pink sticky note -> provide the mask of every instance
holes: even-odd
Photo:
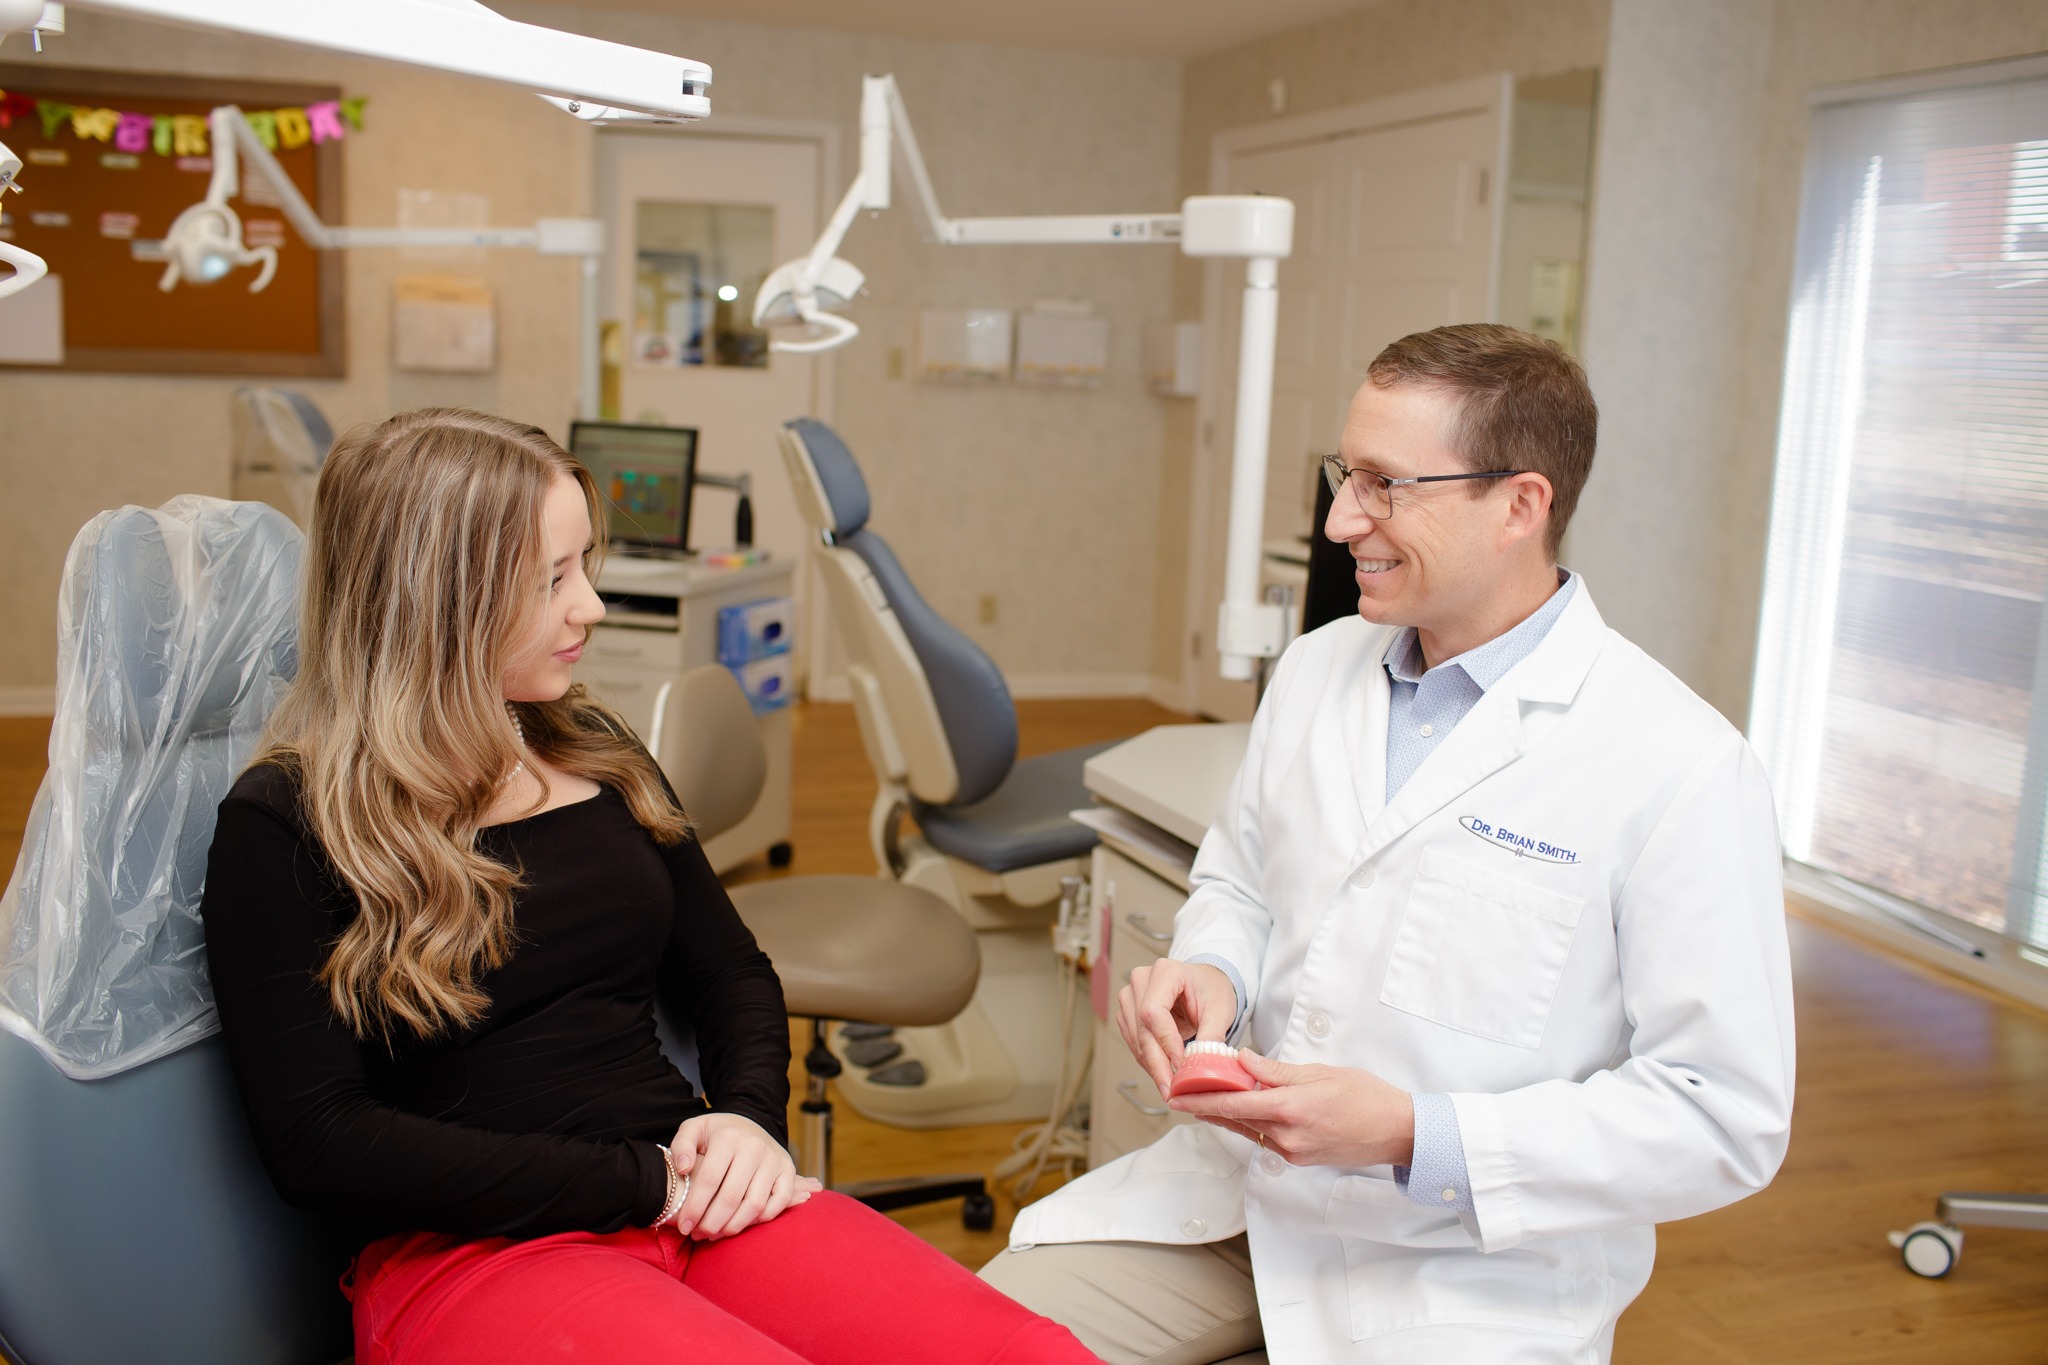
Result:
[[[307,106],[306,115],[309,123],[312,140],[316,145],[332,140],[342,140],[347,134],[340,115],[340,101],[325,101]]]

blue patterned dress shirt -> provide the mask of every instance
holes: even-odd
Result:
[[[1403,627],[1390,642],[1382,660],[1390,681],[1385,800],[1389,802],[1489,689],[1538,648],[1576,592],[1577,576],[1560,568],[1558,590],[1524,621],[1491,641],[1425,670],[1416,630]],[[1413,1203],[1462,1212],[1472,1211],[1469,1170],[1454,1106],[1447,1094],[1413,1094],[1415,1120],[1413,1166],[1395,1168],[1395,1178]],[[1237,1016],[1232,1025],[1233,1035],[1244,1017],[1247,995],[1240,972],[1233,964],[1214,954],[1197,954],[1188,961],[1215,966],[1227,976],[1236,992]]]

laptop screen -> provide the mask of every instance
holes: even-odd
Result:
[[[574,422],[570,432],[570,451],[590,472],[606,504],[610,542],[624,548],[656,549],[677,552],[686,551],[698,433],[696,429],[595,422]]]

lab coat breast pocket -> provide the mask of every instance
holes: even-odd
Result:
[[[1425,850],[1392,950],[1380,997],[1382,1004],[1460,1031],[1514,1047],[1538,1048],[1585,901],[1437,849]]]

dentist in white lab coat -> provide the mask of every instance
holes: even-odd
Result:
[[[1120,1030],[1163,1093],[1189,1039],[1230,1039],[1264,1090],[1173,1100],[1192,1123],[1026,1207],[984,1278],[1073,1330],[1108,1361],[1178,1365],[1269,1356],[1274,1365],[1607,1361],[1617,1318],[1649,1280],[1657,1222],[1703,1214],[1764,1187],[1784,1158],[1793,1100],[1793,1015],[1775,820],[1763,771],[1741,734],[1662,667],[1603,623],[1587,584],[1556,566],[1556,548],[1591,465],[1597,415],[1580,367],[1553,344],[1500,326],[1469,324],[1403,338],[1376,359],[1347,416],[1327,531],[1355,557],[1360,613],[1296,640],[1276,667],[1231,795],[1200,849],[1168,959],[1136,972],[1118,1002]]]

